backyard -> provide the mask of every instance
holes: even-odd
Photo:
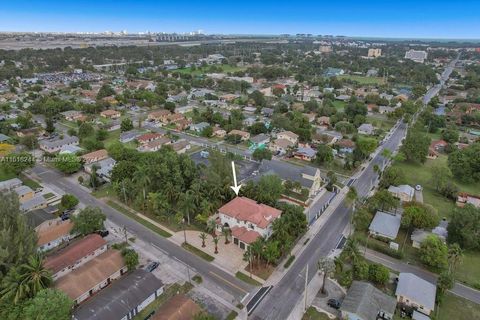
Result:
[[[362,85],[379,85],[384,84],[384,81],[382,77],[369,77],[358,75],[341,75],[336,78],[340,79],[344,79],[354,81]]]

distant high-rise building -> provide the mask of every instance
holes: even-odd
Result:
[[[368,51],[368,57],[372,57],[375,58],[381,56],[382,50],[378,48],[370,48]]]
[[[422,51],[416,50],[410,49],[412,50],[407,51],[405,55],[405,59],[409,59],[416,62],[423,63],[424,63],[424,60],[427,59],[427,53],[426,51]]]

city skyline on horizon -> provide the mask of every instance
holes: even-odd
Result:
[[[300,3],[265,1],[258,3],[246,0],[240,5],[207,0],[200,4],[189,1],[181,3],[158,3],[152,0],[147,0],[136,2],[126,0],[112,1],[95,1],[87,0],[81,3],[66,3],[56,0],[46,3],[33,0],[3,4],[0,16],[0,29],[4,32],[47,32],[70,33],[99,33],[107,31],[119,32],[125,30],[132,34],[144,32],[186,33],[201,29],[207,34],[250,35],[306,34],[372,38],[433,39],[480,39],[480,19],[475,15],[480,9],[480,3],[469,0],[457,4],[458,10],[453,11],[444,9],[454,4],[450,1],[443,0],[437,1],[430,0],[419,3],[411,0],[401,1],[372,1],[360,4],[352,0],[346,0],[341,7],[331,3],[322,3],[307,1]]]

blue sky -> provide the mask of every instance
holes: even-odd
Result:
[[[362,36],[423,38],[455,38],[480,39],[480,0],[447,1],[443,0],[405,0],[401,1],[383,0],[303,1],[263,1],[259,0],[227,1],[193,1],[185,0],[181,1],[143,0],[132,1],[120,0],[76,0],[46,0],[40,1],[2,0],[0,6],[0,31],[103,31],[108,30],[115,31],[126,30],[130,32],[146,31],[185,32],[201,29],[208,33],[241,34],[261,34],[302,33]]]

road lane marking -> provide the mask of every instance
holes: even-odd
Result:
[[[214,276],[228,284],[233,287],[245,293],[247,293],[249,292],[245,290],[238,286],[227,280],[221,276],[211,271],[209,271],[209,275],[210,274]]]

